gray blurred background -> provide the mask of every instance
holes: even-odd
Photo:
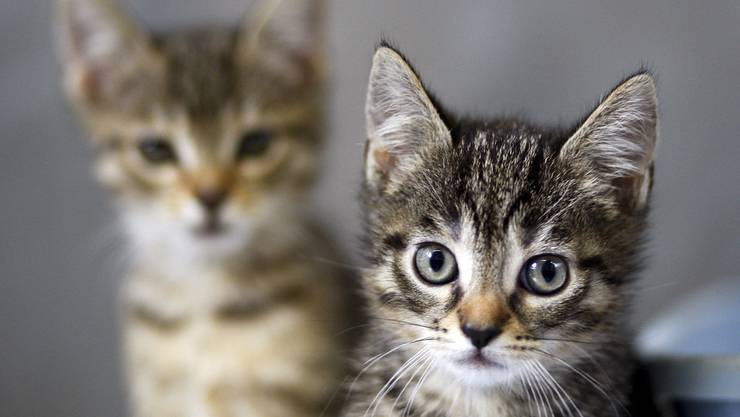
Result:
[[[477,114],[522,111],[539,122],[572,121],[579,117],[620,78],[646,63],[658,73],[661,108],[661,141],[658,155],[650,261],[636,305],[635,323],[642,326],[677,297],[723,276],[738,276],[740,245],[740,172],[740,2],[732,0],[705,2],[678,0],[574,1],[391,1],[335,0],[330,9],[329,28],[333,81],[330,108],[330,140],[325,159],[324,179],[316,199],[316,211],[332,218],[335,233],[353,248],[358,225],[355,198],[360,170],[364,127],[363,106],[366,79],[373,47],[382,33],[394,41],[407,53],[430,86],[449,107]],[[0,6],[0,129],[3,139],[0,155],[0,266],[0,416],[113,417],[124,415],[116,316],[116,291],[125,264],[119,258],[108,227],[112,213],[105,194],[90,177],[91,151],[61,95],[51,27],[53,8],[49,1],[4,1]],[[234,23],[248,4],[239,0],[126,0],[124,5],[145,25],[163,27],[200,22]]]

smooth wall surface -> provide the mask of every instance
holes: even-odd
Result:
[[[684,0],[566,1],[524,1],[334,0],[330,9],[330,45],[333,79],[330,109],[331,136],[325,159],[324,179],[316,197],[316,211],[333,219],[334,231],[348,247],[355,247],[357,229],[355,196],[360,173],[364,130],[363,101],[371,54],[381,33],[395,41],[410,57],[433,90],[451,108],[482,115],[522,111],[534,120],[549,123],[576,120],[620,78],[646,63],[658,73],[661,104],[661,141],[658,155],[650,262],[636,300],[636,323],[645,323],[676,297],[722,276],[737,275],[740,240],[739,165],[740,155],[740,1],[689,2]],[[4,416],[116,417],[125,415],[117,342],[116,289],[125,266],[111,222],[113,213],[102,190],[90,178],[91,151],[61,96],[51,28],[53,8],[49,1],[6,1],[0,4],[0,196],[0,414]],[[247,7],[238,0],[128,0],[125,5],[146,25],[162,27],[200,22],[232,23]]]

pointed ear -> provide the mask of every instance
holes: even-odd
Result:
[[[655,82],[649,73],[640,73],[626,80],[612,91],[597,107],[564,145],[560,152],[560,160],[583,169],[591,183],[599,187],[612,197],[621,208],[631,210],[642,208],[645,204],[651,187],[653,162],[657,139],[657,102]]]
[[[419,164],[421,155],[430,147],[451,145],[450,134],[433,103],[415,72],[399,53],[383,45],[375,53],[370,74],[366,103],[366,121],[367,135],[365,172],[368,183],[379,188],[385,187],[388,183],[397,182]]]
[[[61,57],[64,68],[66,89],[70,96],[88,106],[114,106],[119,109],[136,106],[143,96],[151,93],[151,86],[154,78],[162,64],[150,46],[147,35],[141,32],[130,22],[125,14],[110,0],[58,0],[59,12],[59,36],[61,45]]]
[[[259,0],[241,27],[237,50],[240,61],[247,65],[259,65],[283,75],[294,81],[314,80],[322,75],[323,53],[323,42],[324,0]]]

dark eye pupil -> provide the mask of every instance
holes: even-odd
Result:
[[[429,256],[429,264],[431,269],[436,272],[440,271],[444,265],[445,261],[445,257],[443,252],[439,250],[434,250]]]
[[[557,270],[556,266],[553,262],[548,260],[548,261],[543,262],[541,269],[541,275],[547,282],[551,282],[555,278],[557,274]]]
[[[161,138],[149,138],[142,141],[139,146],[140,151],[145,158],[151,162],[160,163],[174,161],[176,157],[174,150],[166,140]]]
[[[272,137],[271,131],[263,130],[255,130],[257,131],[250,132],[244,135],[239,145],[237,152],[237,158],[240,159],[246,157],[259,155],[265,152],[269,145]]]

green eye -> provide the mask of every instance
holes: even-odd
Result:
[[[520,280],[524,288],[530,292],[537,295],[551,295],[562,289],[566,285],[569,274],[567,263],[563,258],[555,255],[538,255],[528,260],[522,268]]]
[[[159,137],[146,137],[139,143],[138,148],[142,156],[148,161],[154,164],[161,164],[173,162],[176,162],[177,158],[175,151],[169,142],[165,138]]]
[[[444,246],[436,243],[428,243],[420,246],[415,253],[414,260],[415,268],[420,277],[429,284],[438,285],[443,285],[453,281],[457,278],[458,272],[456,260],[454,256],[450,250]]]
[[[246,158],[259,156],[265,153],[269,147],[272,141],[273,133],[266,129],[258,129],[245,133],[242,137],[238,145],[236,156],[236,160],[241,160]]]

